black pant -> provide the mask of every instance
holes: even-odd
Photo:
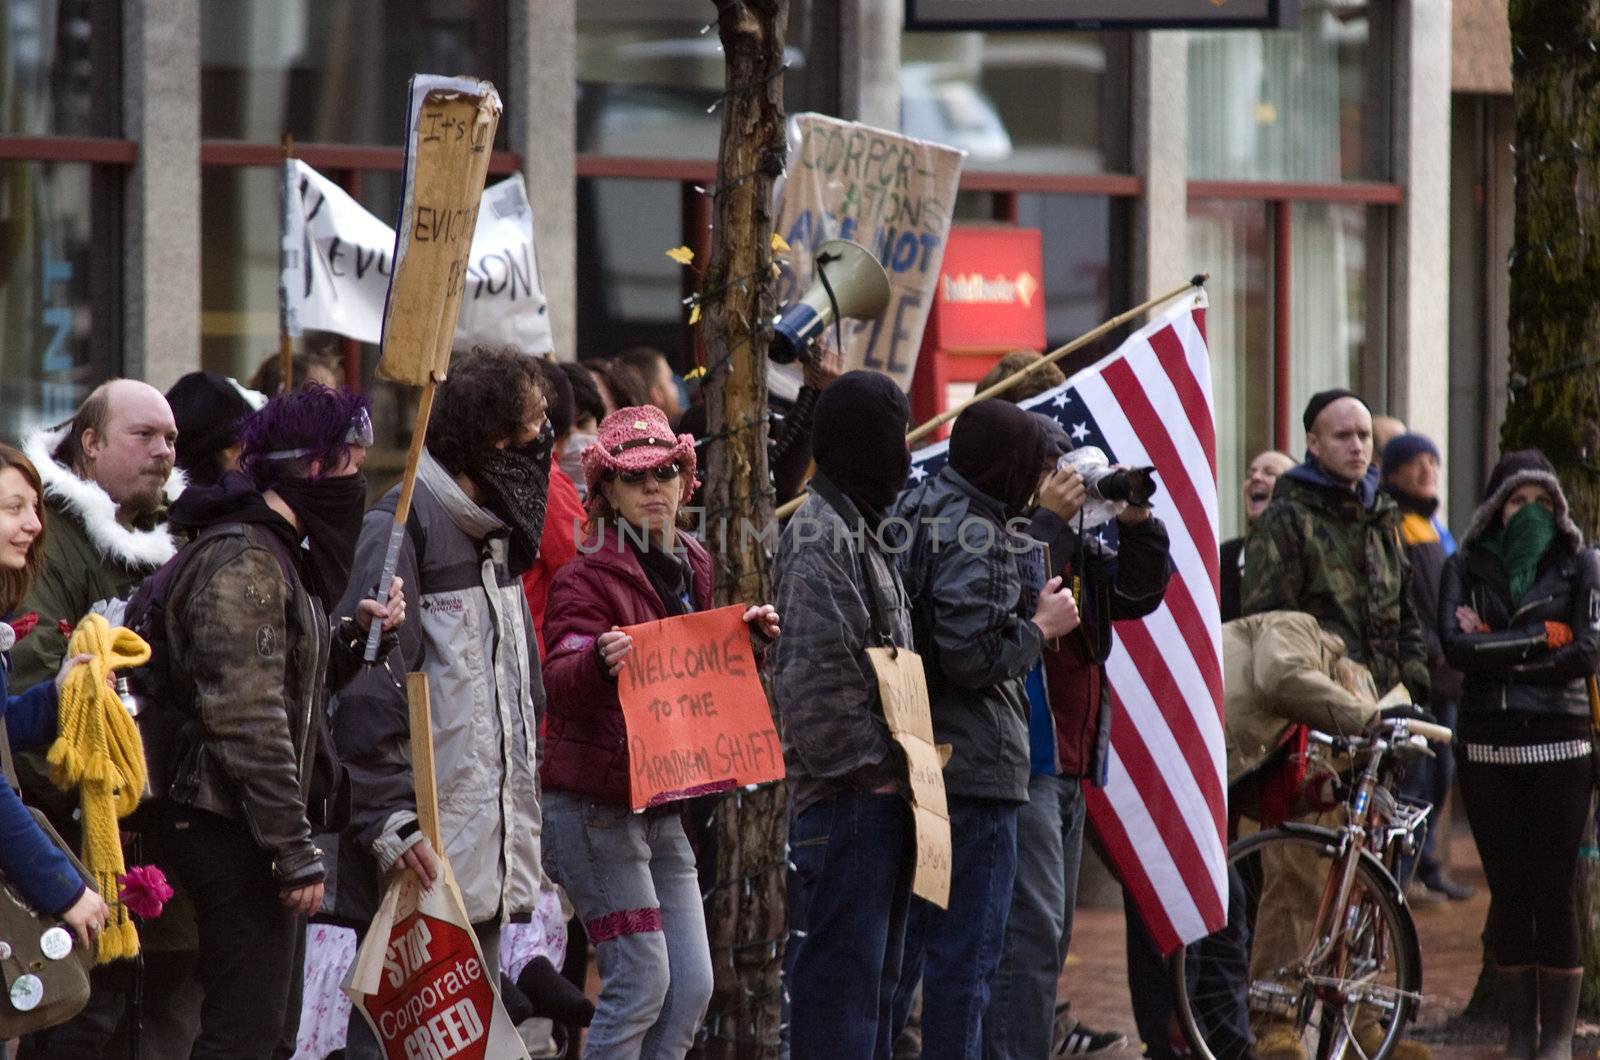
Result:
[[[1589,755],[1565,761],[1525,765],[1475,764],[1458,751],[1458,775],[1464,804],[1492,895],[1489,930],[1496,963],[1507,968],[1534,965],[1552,968],[1573,968],[1581,965],[1575,883],[1576,867],[1594,781],[1594,769]]]
[[[264,1060],[281,1054],[285,1034],[289,1039],[289,1053],[298,1023],[305,921],[282,904],[269,859],[239,823],[203,811],[174,807],[166,809],[160,824],[168,870],[180,879],[196,903],[200,958],[196,974],[204,994],[199,1033],[191,1054],[194,1060]]]

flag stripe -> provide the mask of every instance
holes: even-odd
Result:
[[[1204,453],[1211,455],[1210,469],[1214,480],[1216,471],[1214,457],[1216,450],[1215,432],[1210,403],[1201,391],[1200,386],[1188,367],[1184,345],[1175,328],[1161,331],[1151,337],[1151,345],[1164,371],[1165,376],[1173,385],[1182,408],[1187,412],[1189,422]]]

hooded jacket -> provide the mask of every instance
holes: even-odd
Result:
[[[551,648],[543,671],[550,698],[546,753],[540,775],[547,789],[571,792],[599,803],[626,808],[630,806],[630,762],[625,724],[616,683],[600,666],[594,646],[598,636],[616,626],[627,626],[666,618],[671,613],[648,578],[634,549],[622,540],[620,527],[608,526],[603,537],[591,536],[577,555],[556,574],[547,602],[546,639]],[[675,537],[688,563],[695,612],[712,606],[712,559],[698,540],[680,530]]]
[[[1393,486],[1386,486],[1385,491],[1394,499],[1402,514],[1400,533],[1411,568],[1409,587],[1427,653],[1430,673],[1430,705],[1441,707],[1459,700],[1462,687],[1461,675],[1451,667],[1445,658],[1440,634],[1438,601],[1444,563],[1455,547],[1453,540],[1447,544],[1436,517],[1438,501],[1412,498]]]
[[[1401,512],[1390,497],[1377,491],[1375,471],[1353,489],[1330,478],[1310,458],[1278,478],[1272,502],[1250,527],[1246,541],[1241,604],[1245,616],[1274,610],[1307,612],[1343,640],[1350,657],[1368,667],[1381,694],[1403,681],[1415,702],[1426,702],[1430,685],[1428,658],[1410,591],[1410,567],[1400,535]]]
[[[1570,518],[1567,502],[1554,473],[1531,467],[1505,476],[1476,511],[1456,553],[1445,564],[1441,584],[1438,619],[1444,653],[1451,665],[1464,674],[1461,708],[1463,717],[1510,713],[1587,716],[1589,708],[1585,679],[1600,667],[1600,552],[1583,545],[1582,534]],[[1508,576],[1500,561],[1480,545],[1486,534],[1499,524],[1501,507],[1515,490],[1528,483],[1543,486],[1555,501],[1557,535],[1539,562],[1534,582],[1520,600],[1512,600]],[[1458,606],[1471,606],[1492,632],[1463,633],[1454,615]],[[1545,622],[1561,622],[1570,627],[1574,640],[1554,651],[1548,646]]]
[[[351,779],[352,804],[349,830],[341,843],[335,913],[359,921],[370,921],[381,893],[378,857],[387,865],[405,851],[416,815],[410,748],[409,710],[403,674],[423,671],[429,682],[441,837],[472,923],[531,913],[543,881],[540,859],[541,815],[537,777],[537,736],[545,700],[533,627],[518,575],[509,565],[509,530],[503,521],[470,498],[450,474],[424,449],[396,574],[403,578],[408,617],[385,667],[375,667],[345,688],[334,709],[334,738]],[[349,611],[377,585],[393,523],[398,486],[367,512],[342,610]]]

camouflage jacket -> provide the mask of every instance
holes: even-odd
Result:
[[[1271,611],[1303,611],[1316,617],[1323,628],[1343,638],[1350,658],[1368,667],[1381,694],[1403,681],[1415,702],[1425,702],[1430,687],[1427,653],[1409,589],[1410,568],[1400,536],[1401,513],[1391,498],[1377,492],[1372,475],[1354,492],[1334,482],[1313,465],[1302,464],[1279,478],[1271,505],[1251,526],[1246,542],[1241,611],[1247,615]]]
[[[865,649],[881,645],[884,634],[896,647],[912,646],[910,608],[894,559],[881,553],[848,500],[814,477],[811,494],[785,526],[774,567],[775,601],[785,630],[772,649],[772,689],[779,712],[794,813],[844,790],[869,790],[904,779],[905,767],[892,743],[881,708],[876,675]],[[846,517],[818,493],[832,490]],[[883,629],[874,631],[874,603],[886,613],[876,616]]]

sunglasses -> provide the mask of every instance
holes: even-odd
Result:
[[[658,483],[668,483],[677,479],[681,471],[680,466],[675,462],[651,468],[621,471],[616,472],[616,478],[623,483],[632,486],[642,485],[648,475]]]
[[[374,432],[368,409],[359,407],[353,415],[343,439],[343,444],[370,448],[374,442]],[[270,460],[299,459],[316,454],[318,450],[310,446],[292,449],[271,451],[266,454],[266,458]]]

